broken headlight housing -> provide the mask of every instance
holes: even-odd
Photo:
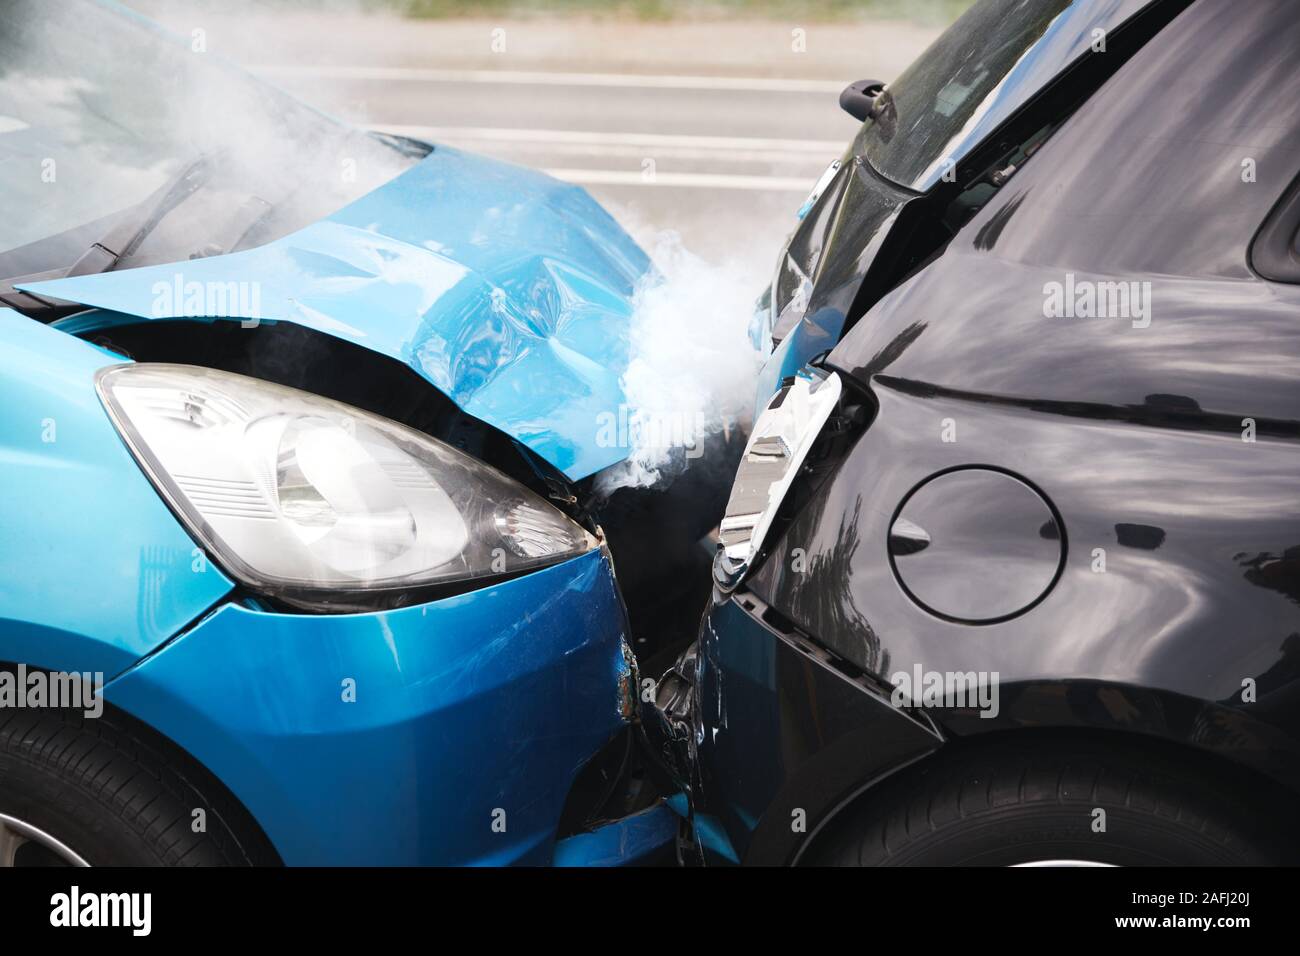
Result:
[[[721,547],[715,566],[715,578],[725,586],[734,586],[744,574],[758,553],[780,505],[814,443],[839,403],[843,384],[837,374],[807,367],[780,389],[757,418],[743,454],[719,531]]]
[[[252,590],[298,607],[335,610],[399,606],[438,586],[484,583],[579,555],[599,545],[595,538],[548,502],[492,468],[435,439],[387,419],[309,393],[218,370],[178,365],[120,365],[101,371],[96,384],[112,418],[137,460],[193,534],[229,573]]]

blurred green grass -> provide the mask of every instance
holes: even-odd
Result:
[[[685,0],[371,0],[372,6],[389,8],[408,16],[424,18],[483,16],[506,16],[580,15],[622,17],[654,21],[681,19],[726,19],[730,17],[750,17],[812,22],[879,18],[908,20],[928,24],[946,24],[972,5],[975,0],[706,0],[702,3]]]

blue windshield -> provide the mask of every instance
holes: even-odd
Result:
[[[408,168],[414,160],[387,144],[325,116],[209,53],[201,30],[190,36],[174,36],[115,3],[86,0],[0,0],[0,207],[0,278],[67,267],[116,220],[200,156],[212,156],[218,173],[166,218],[142,253],[156,262],[203,253],[211,236],[242,235],[240,215],[251,224],[249,209],[275,209],[261,219],[263,242],[331,212]]]

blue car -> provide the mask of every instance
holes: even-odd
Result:
[[[335,865],[620,863],[650,859],[673,842],[679,826],[653,768],[643,767],[635,728],[642,696],[628,616],[610,553],[672,508],[671,496],[597,498],[592,479],[629,455],[601,426],[620,409],[634,291],[652,270],[645,254],[583,190],[533,172],[440,146],[357,131],[222,63],[197,35],[176,38],[114,3],[10,0],[0,5],[0,140],[5,212],[0,241],[0,730],[0,865],[243,864]],[[644,602],[673,602],[658,565],[626,552]]]

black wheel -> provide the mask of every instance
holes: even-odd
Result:
[[[0,866],[155,865],[244,865],[275,862],[274,852],[247,815],[216,782],[175,748],[129,718],[106,709],[97,719],[63,711],[0,709]]]
[[[1092,741],[1007,738],[1001,743],[941,757],[917,771],[886,784],[880,793],[871,795],[816,840],[803,861],[813,865],[855,866],[1070,865],[1257,865],[1279,863],[1280,843],[1262,828],[1270,818],[1171,758]]]

